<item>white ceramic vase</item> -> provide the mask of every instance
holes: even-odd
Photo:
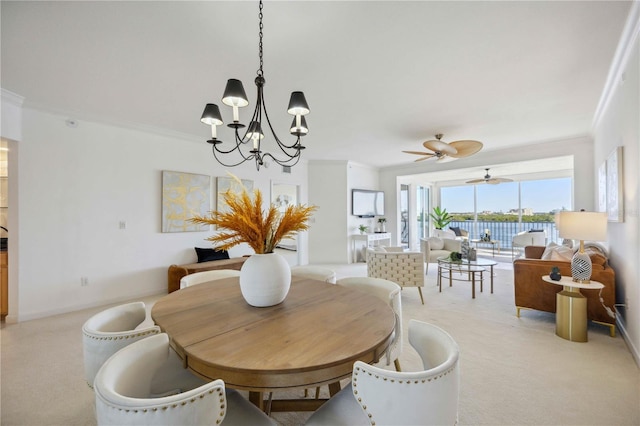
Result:
[[[281,255],[274,253],[266,254],[252,254],[244,263],[240,272],[240,287],[243,297],[249,305],[257,307],[266,307],[276,305],[284,301],[289,290],[291,281],[291,272],[290,267],[286,260]]]

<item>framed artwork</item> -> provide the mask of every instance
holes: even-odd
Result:
[[[621,145],[609,154],[606,161],[606,193],[608,222],[623,222],[624,218],[623,201],[624,196],[623,191],[623,172],[622,168],[623,160],[622,155],[623,153]]]
[[[600,166],[598,170],[598,212],[607,212],[607,193],[606,189],[607,183],[606,160]]]
[[[195,232],[208,230],[208,225],[193,224],[188,220],[197,215],[205,215],[210,211],[211,183],[211,176],[170,171],[162,171],[162,232],[166,233],[177,232]]]
[[[217,177],[217,202],[216,211],[222,212],[226,210],[226,205],[223,194],[228,190],[231,190],[235,192],[241,192],[243,186],[250,194],[253,190],[253,181],[249,180],[241,179],[241,185],[234,178],[228,177]]]
[[[272,181],[271,188],[271,202],[280,212],[284,212],[289,206],[298,204],[298,186],[294,184],[276,183]],[[286,250],[297,251],[297,237],[287,239],[283,239],[277,247],[278,248]]]

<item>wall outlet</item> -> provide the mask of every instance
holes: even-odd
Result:
[[[88,277],[84,276],[82,276],[80,282],[81,280],[81,286],[88,286],[89,284],[89,282]]]
[[[127,226],[126,221],[120,221],[119,224],[119,229],[123,230],[126,229]]]

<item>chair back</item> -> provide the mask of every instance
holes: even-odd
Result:
[[[194,285],[199,284],[210,281],[227,278],[240,276],[240,270],[220,269],[218,270],[212,270],[208,271],[198,272],[184,276],[180,281],[180,289],[185,288]]]
[[[89,386],[93,387],[95,377],[98,371],[105,361],[115,353],[126,346],[136,341],[161,332],[160,328],[154,325],[138,328],[145,320],[146,316],[145,304],[141,302],[135,302],[107,309],[89,318],[82,327],[83,339],[83,348],[85,379]]]
[[[336,273],[331,269],[324,267],[320,266],[306,265],[299,265],[291,268],[291,275],[294,276],[303,277],[320,281],[323,281],[332,284],[336,284]]]
[[[457,423],[459,391],[459,347],[447,332],[433,325],[411,319],[409,326],[409,341],[422,358],[426,370],[417,372],[397,372],[386,370],[358,361],[354,365],[352,380],[352,391],[361,408],[367,415],[371,424],[382,425],[452,425]]]
[[[154,397],[152,386],[156,376],[163,373],[172,355],[168,337],[165,332],[134,343],[121,350],[106,361],[99,371],[95,379],[96,415],[98,425],[185,425],[220,424],[225,417],[226,411],[225,385],[221,379],[207,383],[198,379],[199,387],[188,389],[176,388],[171,395]],[[179,368],[189,374],[184,368]]]
[[[392,361],[398,359],[403,350],[402,335],[402,319],[401,288],[395,283],[391,281],[383,279],[366,277],[349,277],[337,280],[336,284],[366,292],[375,296],[386,303],[388,303],[395,313],[396,321],[392,342],[387,352],[387,366]]]
[[[523,247],[531,245],[538,246],[546,246],[546,231],[542,231],[534,232],[527,231],[523,231],[517,234],[512,237],[512,246],[517,247]]]
[[[403,287],[424,287],[424,254],[421,252],[387,252],[369,251],[367,258],[367,273],[368,277],[385,279],[393,282]]]

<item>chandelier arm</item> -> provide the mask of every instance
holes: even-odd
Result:
[[[207,104],[201,118],[202,123],[213,126],[212,137],[208,142],[212,143],[212,151],[215,159],[225,167],[233,167],[254,159],[258,171],[265,162],[266,156],[281,166],[292,166],[298,163],[301,157],[301,151],[306,148],[301,145],[301,137],[308,133],[306,122],[302,126],[300,116],[310,112],[302,92],[293,92],[287,111],[296,115],[290,133],[296,137],[295,142],[291,145],[284,144],[278,137],[270,121],[267,110],[263,91],[265,82],[263,67],[264,63],[263,46],[263,0],[259,0],[259,66],[255,80],[257,91],[256,105],[249,125],[242,136],[238,129],[245,127],[238,121],[237,107],[247,106],[248,101],[240,80],[229,79],[222,102],[234,108],[234,123],[227,126],[235,129],[234,135],[235,146],[228,150],[217,148],[222,141],[216,139],[215,132],[215,126],[222,124],[222,119],[217,105]],[[262,129],[263,110],[266,123],[278,147],[287,158],[278,160],[272,153],[262,151],[262,140],[265,136],[266,129]],[[231,164],[224,163],[217,154],[229,154],[237,150],[241,158],[237,163]],[[249,155],[243,152],[243,146],[248,146]]]
[[[296,148],[300,140],[300,136],[298,136],[295,142],[290,146],[282,142],[278,137],[273,128],[270,121],[266,107],[264,103],[264,97],[260,100],[262,101],[264,112],[265,118],[271,132],[278,146],[282,151],[283,153],[291,158],[295,157],[295,155],[299,155],[299,149]],[[285,149],[294,149],[298,152],[291,156]]]
[[[296,155],[287,160],[280,160],[276,158],[270,153],[266,153],[262,156],[263,158],[268,156],[276,163],[282,166],[289,166],[291,167],[296,165],[299,161],[301,157],[300,154],[296,154]]]
[[[251,159],[250,157],[245,159],[242,155],[243,159],[236,163],[232,164],[228,164],[224,162],[217,156],[216,152],[218,152],[219,150],[216,149],[215,144],[212,148],[212,151],[215,159],[222,165],[226,167],[234,167],[239,165]],[[224,153],[226,152],[221,152],[221,151],[219,152]]]

